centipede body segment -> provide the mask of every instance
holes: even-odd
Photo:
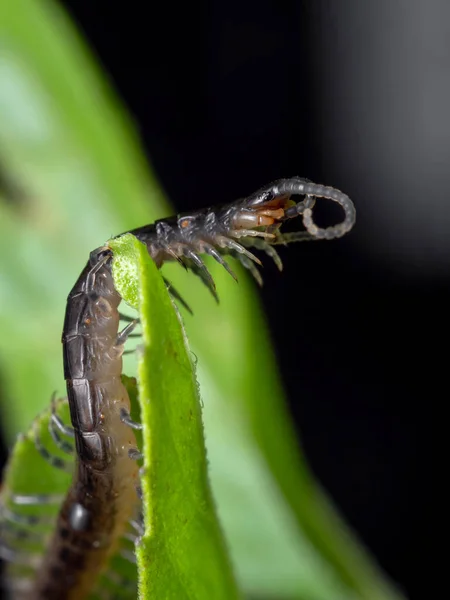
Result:
[[[68,297],[63,336],[64,367],[77,459],[73,483],[62,506],[55,531],[30,598],[46,600],[81,599],[88,594],[98,576],[105,568],[128,524],[138,508],[137,488],[139,477],[139,467],[129,454],[136,450],[136,441],[132,428],[123,422],[123,414],[130,411],[128,394],[121,380],[123,346],[133,327],[131,323],[120,334],[118,308],[121,298],[114,288],[110,265],[111,253],[102,249],[92,253],[89,261]]]

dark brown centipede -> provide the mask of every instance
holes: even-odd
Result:
[[[261,266],[261,262],[248,248],[262,250],[272,258],[281,271],[282,262],[274,246],[293,242],[337,238],[342,236],[352,229],[356,215],[353,203],[346,194],[334,188],[316,184],[298,177],[281,179],[262,188],[248,197],[225,206],[210,208],[157,221],[153,224],[135,229],[130,232],[146,244],[151,256],[159,267],[167,261],[176,260],[199,276],[217,300],[214,281],[199,254],[208,254],[218,262],[236,279],[235,275],[222,256],[227,254],[233,256],[251,273],[258,283],[262,285],[262,278],[255,264]],[[313,210],[316,197],[329,199],[339,204],[344,212],[344,219],[340,224],[326,228],[319,228],[313,221]],[[291,233],[281,233],[280,228],[284,222],[298,216],[302,217],[305,230]],[[290,197],[299,195],[305,198],[296,204]]]
[[[130,518],[136,513],[139,469],[134,459],[140,457],[133,430],[138,425],[131,420],[129,398],[121,380],[123,346],[135,326],[134,319],[119,333],[119,306],[121,299],[115,288],[111,273],[111,251],[105,246],[91,252],[89,261],[68,297],[63,334],[64,367],[77,460],[74,480],[60,511],[56,528],[29,598],[31,600],[85,598],[113,554]],[[248,248],[262,250],[271,257],[281,270],[282,263],[274,246],[299,241],[338,238],[350,231],[355,221],[355,210],[350,198],[338,190],[295,177],[276,181],[246,198],[218,208],[210,208],[161,220],[130,232],[146,244],[150,255],[159,268],[167,261],[175,260],[198,275],[217,299],[214,280],[199,254],[209,254],[237,279],[223,255],[235,256],[260,284],[263,280],[255,264],[262,263]],[[338,203],[344,210],[344,220],[340,224],[323,229],[313,222],[313,209],[318,196]],[[298,216],[302,217],[305,231],[283,234],[280,230],[284,222]],[[58,443],[58,428],[67,434],[72,432],[61,423],[55,422],[53,439]],[[184,304],[180,295],[166,282],[173,297]],[[53,459],[36,444],[39,451],[48,461]],[[297,195],[305,197],[297,204],[290,198]]]
[[[134,320],[118,333],[120,315],[117,309],[121,299],[114,286],[110,268],[111,252],[102,248],[91,253],[89,261],[69,295],[63,332],[63,346],[64,368],[77,457],[74,481],[62,506],[54,534],[30,595],[31,599],[80,599],[87,595],[112,554],[138,506],[137,488],[140,469],[136,462],[136,441],[129,417],[130,403],[127,392],[121,380],[123,346],[135,324]]]

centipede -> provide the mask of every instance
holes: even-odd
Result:
[[[141,533],[139,486],[141,456],[134,433],[142,426],[131,418],[129,394],[122,380],[122,359],[126,342],[140,321],[120,314],[119,307],[122,299],[115,287],[112,272],[113,253],[107,244],[92,251],[88,261],[68,296],[62,335],[64,373],[71,425],[66,425],[58,414],[53,400],[49,425],[52,441],[61,452],[53,455],[35,435],[35,447],[44,460],[55,468],[67,468],[60,453],[75,454],[75,464],[69,489],[63,498],[43,555],[34,561],[34,577],[25,580],[26,585],[13,587],[12,597],[30,600],[67,600],[88,598],[119,547],[131,522]],[[233,278],[238,279],[225,257],[234,258],[262,285],[262,278],[258,267],[263,263],[254,251],[262,251],[282,270],[282,261],[275,247],[297,242],[340,238],[351,230],[355,222],[355,208],[349,197],[339,190],[298,177],[276,181],[233,203],[177,215],[128,231],[146,245],[150,256],[160,269],[168,261],[175,261],[198,276],[218,301],[214,279],[201,256],[208,255],[221,265]],[[338,203],[345,214],[340,224],[321,229],[315,222],[312,214],[318,197]],[[283,223],[301,216],[304,230],[284,233]],[[28,504],[50,504],[51,491],[28,498]],[[3,510],[0,519],[14,521],[14,513],[4,500],[9,490],[3,490]],[[183,297],[164,279],[171,298],[191,310]],[[12,562],[18,559],[16,554],[3,551],[3,558]],[[27,504],[27,498],[8,495],[17,504]],[[20,523],[25,526],[33,524],[33,517],[27,514]],[[298,203],[293,198],[297,196],[303,197]],[[126,323],[120,331],[120,321]]]
[[[356,217],[354,205],[348,196],[335,188],[313,183],[302,177],[276,180],[245,198],[223,206],[208,208],[191,213],[175,216],[129,231],[146,245],[153,260],[159,268],[166,262],[175,260],[199,277],[218,301],[215,283],[200,254],[209,255],[227,270],[236,281],[235,274],[223,256],[228,255],[238,260],[261,286],[263,281],[258,267],[263,263],[250,249],[262,250],[274,261],[278,269],[282,271],[282,261],[274,246],[290,243],[325,239],[329,240],[343,236],[353,228]],[[317,198],[329,199],[341,206],[345,217],[340,224],[324,228],[318,227],[313,218],[313,209]],[[283,233],[280,228],[285,222],[301,215],[305,230]],[[176,300],[182,300],[175,290],[169,289]],[[305,196],[300,202],[293,201],[292,196]]]

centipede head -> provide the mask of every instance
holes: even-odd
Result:
[[[257,227],[262,228],[267,228],[275,225],[279,226],[285,217],[285,210],[289,205],[289,197],[281,197],[265,203],[249,207],[244,207],[238,210],[233,217],[233,225],[235,230],[239,230],[244,229],[251,230]]]
[[[290,242],[317,239],[332,239],[340,237],[350,231],[355,221],[355,211],[353,203],[347,195],[337,189],[312,182],[306,179],[298,177],[287,179],[280,179],[259,190],[236,205],[231,219],[234,237],[257,236],[265,238],[268,243],[275,244],[286,244]],[[336,225],[324,228],[319,227],[314,221],[312,212],[317,198],[326,198],[340,205],[344,212],[345,216],[343,221]],[[283,221],[301,216],[305,230],[287,234],[280,234],[278,230]],[[302,200],[298,202],[292,201],[291,196],[303,196]]]
[[[261,261],[249,248],[265,252],[281,271],[282,263],[273,245],[300,241],[338,238],[351,230],[355,220],[355,210],[352,202],[347,195],[334,188],[312,183],[308,179],[295,177],[275,181],[247,197],[224,206],[210,208],[158,221],[153,225],[140,228],[131,231],[136,237],[146,244],[151,256],[159,268],[167,261],[176,260],[201,278],[217,300],[217,295],[214,281],[200,255],[209,254],[236,279],[235,275],[222,256],[229,255],[238,260],[254,277],[258,283],[262,285],[262,278],[256,266],[261,266]],[[317,198],[326,198],[338,203],[345,213],[344,220],[337,225],[321,228],[314,222],[312,210]],[[286,233],[280,231],[284,221],[301,216],[304,230]],[[300,196],[300,202],[293,201],[293,196]]]
[[[297,206],[291,198],[291,194],[296,190],[286,190],[286,180],[277,180],[254,193],[238,203],[234,203],[234,209],[231,220],[231,226],[236,237],[253,236],[266,238],[269,243],[277,237],[275,233],[286,219],[292,217],[286,212],[289,208]],[[309,180],[301,180],[306,183]]]

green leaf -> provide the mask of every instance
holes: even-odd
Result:
[[[89,252],[115,234],[171,213],[156,182],[147,169],[133,128],[59,5],[45,0],[3,0],[0,4],[0,181],[4,184],[0,191],[0,365],[3,390],[1,423],[11,441],[17,432],[26,430],[32,418],[47,405],[53,390],[64,390],[60,342],[66,297],[86,261]],[[204,419],[212,486],[238,580],[247,594],[314,600],[364,598],[368,600],[388,600],[399,597],[352,537],[310,475],[283,402],[283,396],[261,309],[250,283],[238,269],[239,286],[218,266],[210,266],[222,301],[217,307],[203,288],[177,266],[167,266],[163,271],[193,308],[196,317],[186,317],[186,330],[198,363],[198,376],[204,401]],[[237,197],[246,191],[236,190]]]
[[[160,274],[150,257],[146,247],[130,234],[108,242],[115,254],[113,271],[116,287],[126,301],[133,305],[139,297],[142,344],[138,349],[140,355],[138,369],[145,474],[142,481],[146,534],[137,550],[141,598],[163,598],[180,600],[184,598],[228,600],[239,597],[215,511],[208,479],[206,455],[197,382],[186,339]],[[138,275],[131,280],[130,273]]]
[[[55,527],[62,500],[67,493],[73,478],[74,457],[57,446],[50,433],[49,426],[52,412],[50,406],[36,417],[29,429],[18,437],[5,468],[0,496],[0,557],[6,549],[23,556],[31,555],[41,558]],[[91,600],[96,600],[104,597],[104,592],[109,590],[117,594],[118,581],[128,581],[131,585],[125,591],[121,589],[120,598],[132,600],[137,596],[137,577],[136,566],[118,553],[112,559],[106,575],[101,577],[94,593],[90,596]],[[32,560],[28,566],[14,560],[6,565],[8,577],[13,580],[34,579],[36,575],[36,567]],[[55,412],[64,423],[70,423],[69,409],[67,398],[55,401]],[[36,439],[50,459],[63,461],[67,469],[56,468],[37,450]],[[60,433],[60,440],[73,447],[73,440]],[[125,377],[125,383],[129,390],[133,391],[133,380]],[[24,523],[23,518],[32,517],[34,521],[30,523]],[[111,581],[107,575],[114,571],[115,578]],[[131,393],[132,407],[135,402],[135,393]],[[39,496],[48,497],[44,503]],[[126,544],[124,539],[122,546]]]

